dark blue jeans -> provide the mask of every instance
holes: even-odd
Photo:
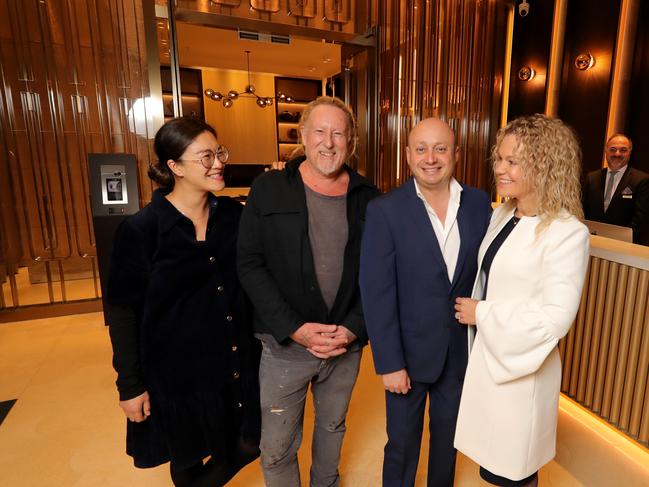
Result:
[[[312,448],[312,464],[310,474],[310,487],[334,487],[339,485],[338,467],[343,438],[346,429],[345,420],[353,387],[358,374],[361,356],[361,347],[354,343],[342,356],[324,360],[315,357],[302,346],[294,342],[280,346],[271,335],[257,335],[263,345],[260,367],[260,384],[262,419],[261,448],[261,463],[267,487],[300,487],[300,480],[297,453],[301,443],[306,395],[310,383],[314,400],[315,420]]]

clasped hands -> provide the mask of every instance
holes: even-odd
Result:
[[[321,359],[325,359],[335,357],[341,355],[347,351],[346,347],[356,339],[356,335],[343,325],[327,324],[307,322],[290,335],[291,339],[305,347],[313,355]]]

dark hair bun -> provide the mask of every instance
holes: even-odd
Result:
[[[174,185],[174,177],[166,163],[163,165],[159,160],[153,164],[149,166],[147,173],[149,178],[159,185],[162,188],[168,190],[172,190]]]

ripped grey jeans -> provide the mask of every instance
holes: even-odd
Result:
[[[353,388],[358,374],[362,350],[358,343],[353,343],[345,354],[331,359],[323,360],[314,356],[302,346],[292,341],[286,345],[279,345],[270,334],[257,334],[263,345],[259,376],[260,382],[262,422],[261,445],[261,463],[267,487],[300,487],[300,480],[297,453],[301,443],[306,395],[310,382],[314,399],[315,421],[312,448],[312,464],[310,472],[310,487],[335,487],[339,485],[338,467],[343,437],[346,429],[345,420]]]

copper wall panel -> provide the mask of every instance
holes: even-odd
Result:
[[[382,0],[307,0],[303,1],[283,0],[250,0],[239,2],[211,2],[207,0],[176,0],[176,18],[181,21],[198,22],[207,25],[255,30],[254,25],[248,22],[260,20],[268,23],[265,28],[274,33],[289,33],[291,27],[297,26],[326,31],[362,35],[376,24],[376,10],[381,8]],[[289,32],[285,30],[284,26],[289,27]]]
[[[633,52],[633,64],[628,83],[629,96],[628,101],[628,107],[626,111],[626,122],[623,129],[633,141],[633,166],[643,171],[649,172],[649,139],[646,135],[649,130],[649,92],[646,88],[649,84],[649,28],[649,2],[636,0],[638,10],[637,15],[637,30]]]
[[[641,329],[641,335],[637,368],[637,374],[636,385],[631,403],[632,407],[629,426],[629,431],[632,436],[642,436],[640,432],[641,426],[641,421],[647,421],[649,414],[642,414],[649,406],[645,391],[649,390],[649,374],[642,373],[649,370],[649,299],[645,306],[644,315],[644,324]],[[647,438],[645,435],[643,441],[647,442]]]
[[[568,0],[563,56],[562,77],[559,97],[558,116],[576,131],[582,143],[583,158],[582,163],[585,172],[601,168],[606,136],[606,128],[610,97],[613,60],[616,55],[616,40],[621,0],[612,0],[598,3],[596,16],[587,14],[594,4],[589,0]],[[589,52],[596,56],[595,66],[587,71],[576,69],[575,60],[578,55],[585,52]]]
[[[614,372],[617,366],[619,357],[619,349],[624,303],[626,299],[626,290],[624,285],[628,277],[629,267],[621,265],[618,278],[614,288],[610,289],[611,293],[615,298],[613,306],[613,314],[611,322],[611,330],[609,342],[606,344],[609,348],[608,359],[606,365],[606,376],[604,382],[603,396],[602,405],[600,413],[604,418],[609,419],[611,414],[611,407],[613,400]]]
[[[262,12],[267,12],[274,13],[278,12],[280,7],[279,0],[249,0],[250,7],[255,10]]]
[[[95,246],[89,202],[87,154],[93,152],[130,152],[136,154],[139,162],[141,204],[150,199],[151,185],[144,174],[152,158],[149,125],[136,134],[133,108],[135,101],[149,96],[143,10],[143,0],[66,0],[38,1],[0,0],[0,11],[8,13],[0,20],[0,123],[3,133],[0,139],[0,155],[7,163],[0,172],[0,228],[0,283],[4,282],[0,307],[15,307],[36,302],[56,302],[99,297],[95,259]],[[29,284],[42,282],[47,288],[40,298],[28,297],[18,274],[28,268]],[[72,277],[89,279],[86,287],[75,286],[75,293],[69,292]]]
[[[506,6],[502,2],[490,1],[481,2],[444,0],[403,2],[392,0],[384,2],[379,10],[380,42],[380,151],[374,179],[384,191],[402,184],[409,175],[405,157],[405,149],[408,132],[421,119],[435,115],[445,120],[456,130],[458,144],[463,150],[455,173],[459,180],[478,187],[489,189],[489,151],[497,125],[501,93],[505,35]]]
[[[572,329],[559,345],[563,362],[562,392],[610,422],[616,427],[638,441],[647,444],[649,431],[649,271],[597,257],[591,256],[590,263],[579,311]]]
[[[649,444],[649,415],[646,411],[649,406],[649,384],[647,384],[644,392],[643,403],[645,406],[642,416],[638,436],[638,440],[646,445]]]
[[[569,387],[570,396],[576,396],[577,392],[578,378],[579,377],[581,358],[584,352],[584,345],[583,341],[584,329],[586,326],[583,319],[577,319],[571,330],[571,334],[573,335],[572,342],[572,353],[570,359],[571,365]]]
[[[351,19],[351,0],[323,0],[324,4],[324,19],[329,22],[340,23],[348,23]]]
[[[643,326],[632,326],[636,323],[644,323],[646,316],[646,308],[647,298],[649,291],[649,272],[644,270],[640,271],[636,269],[639,275],[637,289],[635,293],[633,307],[633,316],[629,319],[628,350],[626,367],[623,373],[622,381],[624,382],[623,396],[621,401],[619,418],[617,422],[622,430],[629,430],[629,426],[632,406],[632,401],[639,377],[643,375],[638,368],[642,336]]]
[[[625,290],[625,295],[619,343],[618,358],[612,381],[613,386],[612,395],[611,411],[609,416],[609,420],[614,423],[619,424],[622,395],[624,388],[629,386],[629,376],[627,376],[627,364],[629,357],[629,351],[631,328],[634,316],[634,307],[637,295],[637,289],[639,270],[636,268],[629,268],[629,272]],[[628,371],[634,373],[636,371]]]
[[[593,309],[593,313],[589,318],[590,325],[593,329],[590,347],[590,355],[588,363],[585,370],[585,388],[583,401],[586,406],[590,407],[593,405],[596,377],[598,365],[601,355],[600,345],[604,326],[603,318],[604,310],[604,301],[603,297],[606,291],[606,280],[591,271],[587,278],[590,283],[588,292],[583,296],[583,300],[587,302],[589,309]],[[602,264],[599,268],[602,276],[607,275],[608,267],[608,262],[593,258],[590,265],[593,266],[595,260]],[[587,299],[588,295],[598,297],[595,299]],[[594,288],[596,289],[596,294],[591,291]]]
[[[601,411],[603,400],[604,389],[609,351],[609,344],[611,335],[613,311],[616,293],[617,279],[619,268],[619,263],[608,262],[608,272],[603,272],[601,279],[606,282],[606,294],[600,298],[604,303],[604,314],[602,319],[603,325],[600,343],[600,356],[598,361],[592,410],[598,413]]]
[[[577,379],[577,389],[576,396],[580,402],[584,400],[586,385],[586,381],[588,376],[587,369],[591,357],[593,353],[592,342],[593,333],[594,303],[584,299],[590,292],[596,292],[592,285],[584,288],[577,318],[577,324],[583,331],[583,338],[582,342],[584,346],[581,347],[583,351],[579,363],[579,373]],[[596,285],[597,280],[593,278],[597,275],[597,268],[594,273],[591,269],[590,275],[594,277],[590,279],[590,283]]]
[[[287,15],[293,15],[298,17],[311,18],[315,18],[317,11],[317,7],[316,0],[288,0],[288,6]]]
[[[550,52],[555,1],[543,1],[541,2],[533,2],[530,15],[522,17],[515,11],[512,43],[513,47],[511,65],[509,98],[508,105],[508,120],[512,120],[518,117],[538,113],[543,113],[546,101],[547,75],[549,70]],[[527,81],[519,79],[519,70],[524,67],[531,67],[535,72],[535,76]]]

